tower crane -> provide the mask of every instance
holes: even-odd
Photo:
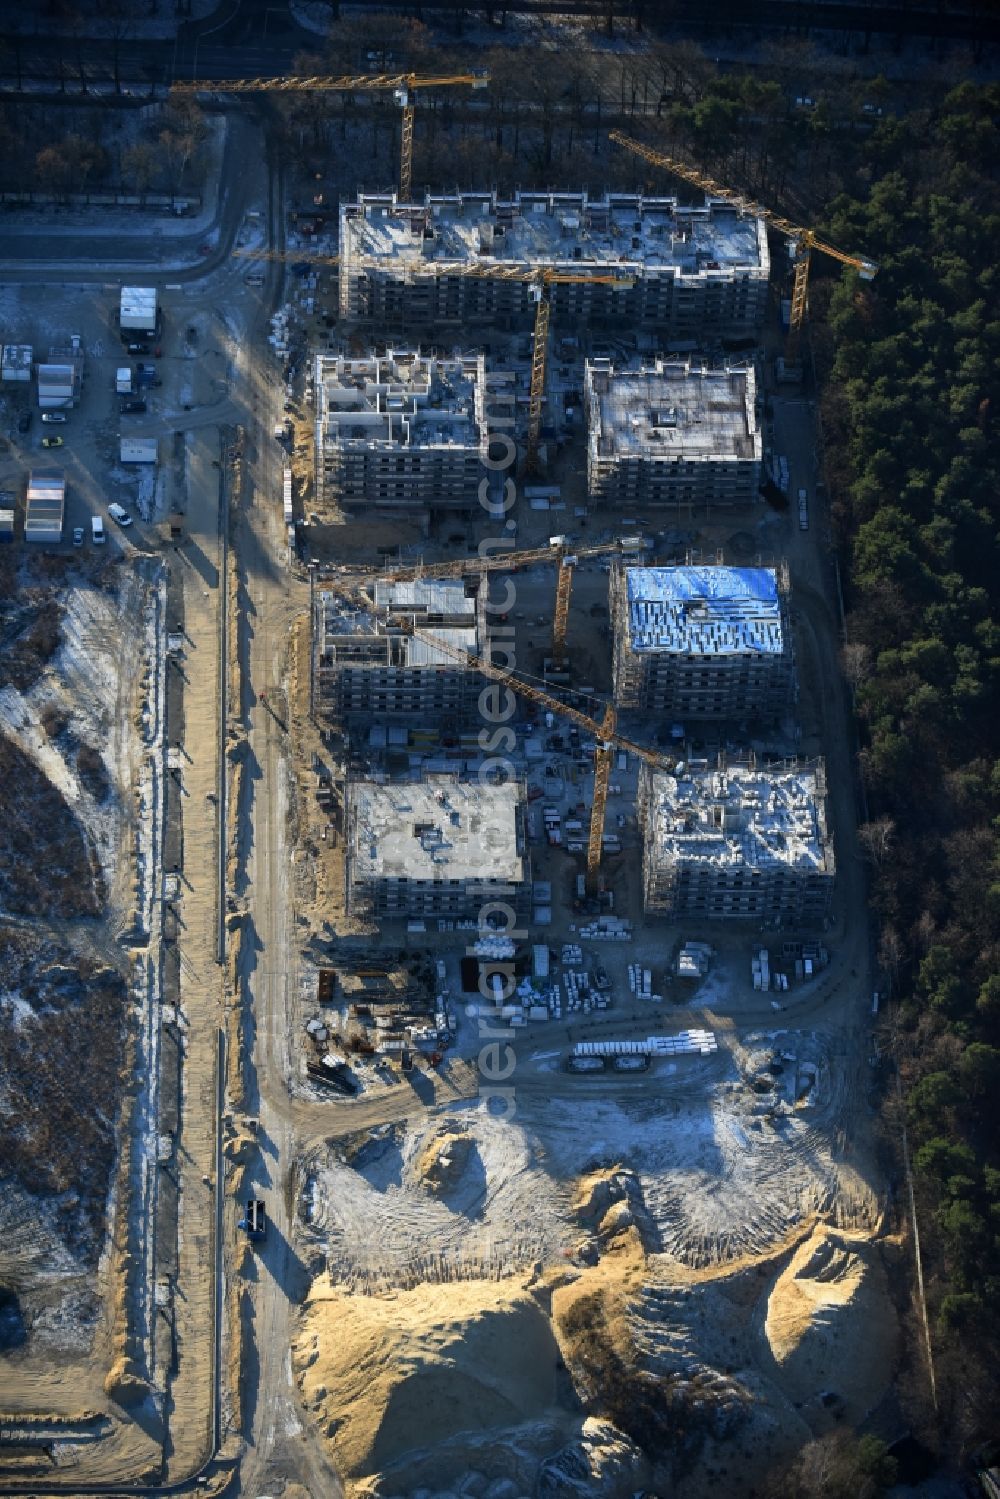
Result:
[[[502,683],[525,699],[561,716],[595,737],[594,785],[587,853],[587,885],[591,893],[595,891],[602,852],[604,823],[612,760],[616,748],[626,750],[654,768],[666,771],[674,770],[675,761],[633,741],[617,732],[615,706],[608,704],[600,721],[481,656],[473,656],[443,640],[439,635],[415,627],[409,619],[398,617],[393,622],[434,649],[492,680]]]
[[[415,275],[452,276],[525,283],[529,284],[536,306],[533,335],[525,470],[530,474],[538,472],[541,427],[545,388],[548,334],[550,318],[550,288],[555,285],[593,284],[610,286],[621,291],[631,290],[635,283],[634,275],[602,272],[569,272],[552,269],[488,263],[427,261],[418,267],[402,265],[403,278]],[[331,267],[339,265],[339,257],[287,251],[242,248],[232,253],[243,258],[279,261],[286,260]]]
[[[487,279],[528,283],[535,306],[529,398],[529,410],[525,469],[530,474],[538,472],[541,425],[545,386],[548,334],[551,311],[551,288],[556,285],[594,284],[611,286],[614,290],[627,291],[635,285],[635,278],[633,274],[612,272],[563,271],[550,267],[531,268],[522,265],[446,263],[432,262],[433,273],[441,276],[464,275]]]
[[[795,247],[795,263],[788,338],[786,346],[786,360],[791,363],[796,359],[806,312],[809,276],[812,251],[818,251],[856,269],[863,280],[872,280],[877,273],[878,265],[867,258],[848,254],[820,239],[812,229],[798,225],[731,188],[724,187],[702,172],[668,155],[656,151],[615,129],[609,136],[611,141],[627,149],[651,164],[662,168],[703,190],[706,194],[738,202],[747,213],[759,216],[789,239]]]
[[[450,75],[427,75],[411,73],[328,76],[282,76],[241,80],[201,80],[177,81],[171,85],[171,92],[187,94],[203,92],[219,93],[286,92],[350,92],[392,90],[394,99],[402,109],[399,196],[402,201],[409,201],[412,189],[412,164],[415,103],[414,94],[418,89],[465,85],[477,89],[486,87],[491,77],[486,70],[478,70],[467,73]]]
[[[644,546],[640,537],[625,537],[607,542],[576,546],[571,544],[565,536],[552,537],[547,546],[518,551],[500,552],[487,556],[452,559],[439,563],[428,562],[377,572],[379,581],[394,582],[414,581],[422,577],[441,578],[517,570],[537,564],[555,562],[557,566],[556,594],[553,615],[553,657],[561,665],[566,655],[566,640],[573,573],[576,564],[582,558],[614,554],[627,556],[639,553]],[[366,569],[365,576],[374,575]]]

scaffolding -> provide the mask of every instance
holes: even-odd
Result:
[[[476,718],[480,684],[475,674],[462,665],[456,654],[477,656],[485,636],[484,595],[480,579],[426,579],[403,582],[377,581],[369,593],[345,597],[325,589],[316,590],[313,628],[314,674],[317,708],[323,717],[350,727],[367,722],[404,723],[417,730],[435,733],[458,731]]]
[[[316,419],[315,424],[317,494],[351,508],[362,507],[391,512],[425,512],[466,509],[476,501],[484,463],[489,451],[485,403],[485,360],[483,355],[445,359],[429,358],[412,351],[388,351],[385,355],[366,358],[317,355],[315,362]]]
[[[628,510],[646,506],[667,507],[685,514],[754,504],[758,497],[763,441],[756,413],[756,382],[753,366],[729,365],[717,369],[689,361],[656,361],[639,369],[617,368],[606,360],[587,361],[584,379],[584,395],[588,426],[588,490],[599,502]]]
[[[639,815],[643,830],[643,883],[645,910],[677,918],[751,919],[768,926],[820,925],[828,916],[832,900],[835,870],[833,843],[827,824],[825,764],[823,760],[770,762],[759,766],[752,756],[730,763],[722,761],[713,769],[704,762],[678,766],[672,775],[643,767],[639,789]]]
[[[524,330],[533,326],[536,308],[527,282],[500,279],[501,271],[543,269],[628,275],[635,281],[628,293],[585,283],[552,287],[551,316],[556,325],[631,323],[699,334],[708,328],[735,336],[752,336],[764,320],[770,264],[764,221],[716,199],[701,207],[685,207],[672,198],[619,193],[593,199],[586,193],[518,193],[506,200],[491,192],[428,196],[420,203],[400,202],[395,193],[364,194],[340,207],[340,315],[347,320],[376,321],[385,327],[477,323]]]
[[[670,715],[682,721],[775,720],[790,706],[795,694],[794,654],[788,607],[789,577],[787,564],[750,568],[700,564],[671,567],[626,565],[616,560],[610,576],[614,700],[620,709]]]
[[[525,820],[526,790],[522,781],[493,786],[449,776],[427,775],[421,780],[383,784],[367,781],[349,783],[347,791],[346,842],[347,905],[349,913],[385,918],[455,917],[476,919],[488,926],[491,912],[504,905],[523,915],[531,909],[531,870],[527,850]]]

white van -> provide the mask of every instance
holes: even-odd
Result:
[[[92,529],[92,540],[95,545],[101,545],[105,543],[106,537],[102,517],[96,515],[92,517],[91,525]]]

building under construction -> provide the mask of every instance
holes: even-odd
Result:
[[[775,720],[793,700],[795,679],[792,640],[788,617],[788,568],[783,564],[778,568],[689,565],[666,567],[625,565],[615,562],[611,572],[610,611],[612,621],[614,698],[618,708],[670,715],[679,720]]]
[[[344,319],[373,322],[384,328],[489,326],[511,330],[532,328],[536,301],[526,273],[546,269],[585,277],[612,274],[626,284],[552,284],[550,294],[552,320],[563,326],[622,326],[667,328],[680,337],[699,337],[707,330],[739,337],[751,336],[764,322],[770,266],[765,224],[730,201],[711,200],[703,207],[682,206],[673,198],[613,193],[597,199],[582,193],[517,193],[508,200],[489,192],[426,197],[422,203],[400,203],[394,193],[360,194],[355,201],[342,203],[340,213],[340,313]]]
[[[345,599],[323,589],[316,593],[314,628],[314,687],[317,710],[324,716],[346,724],[382,719],[436,732],[461,728],[475,717],[482,679],[443,650],[435,649],[434,640],[471,655],[478,655],[484,638],[483,597],[480,579],[426,579],[404,582],[376,581],[366,595]]]
[[[531,882],[525,835],[525,786],[512,782],[497,786],[434,775],[421,781],[387,784],[356,782],[348,785],[346,831],[346,879],[349,912],[383,918],[442,916],[489,920],[491,904],[501,903],[524,915],[530,910]]]
[[[763,445],[756,409],[756,382],[752,367],[709,368],[700,364],[659,360],[643,369],[614,368],[608,360],[588,361],[583,382],[588,429],[588,488],[598,502],[636,513],[636,507],[658,506],[684,515],[754,504],[758,498]]]
[[[711,769],[704,762],[680,767],[673,774],[644,767],[640,777],[639,812],[643,830],[644,901],[646,910],[675,918],[750,918],[759,924],[785,926],[820,924],[829,913],[834,885],[834,850],[826,819],[824,761],[756,765],[752,760]]]
[[[476,503],[488,450],[485,410],[485,372],[483,355],[441,360],[411,352],[392,352],[369,358],[317,355],[315,362],[316,422],[315,427],[317,496],[350,508],[409,513],[466,509]]]

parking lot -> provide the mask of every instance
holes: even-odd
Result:
[[[120,334],[117,324],[120,282],[99,286],[3,287],[0,304],[7,340],[31,346],[36,365],[78,336],[85,360],[78,398],[45,421],[37,405],[35,381],[0,386],[0,490],[14,496],[16,539],[22,539],[27,478],[33,468],[59,468],[66,476],[66,509],[61,543],[45,543],[57,551],[73,551],[75,531],[83,533],[82,548],[92,548],[92,516],[103,517],[108,553],[131,547],[148,549],[170,539],[171,525],[184,527],[186,453],[192,430],[234,420],[229,396],[234,340],[229,328],[204,308],[204,289],[160,291],[161,323],[156,340]],[[123,461],[122,439],[154,439],[157,463]],[[117,372],[127,366],[132,372],[130,392],[117,390]],[[117,524],[112,506],[120,506],[135,523],[128,528]]]

